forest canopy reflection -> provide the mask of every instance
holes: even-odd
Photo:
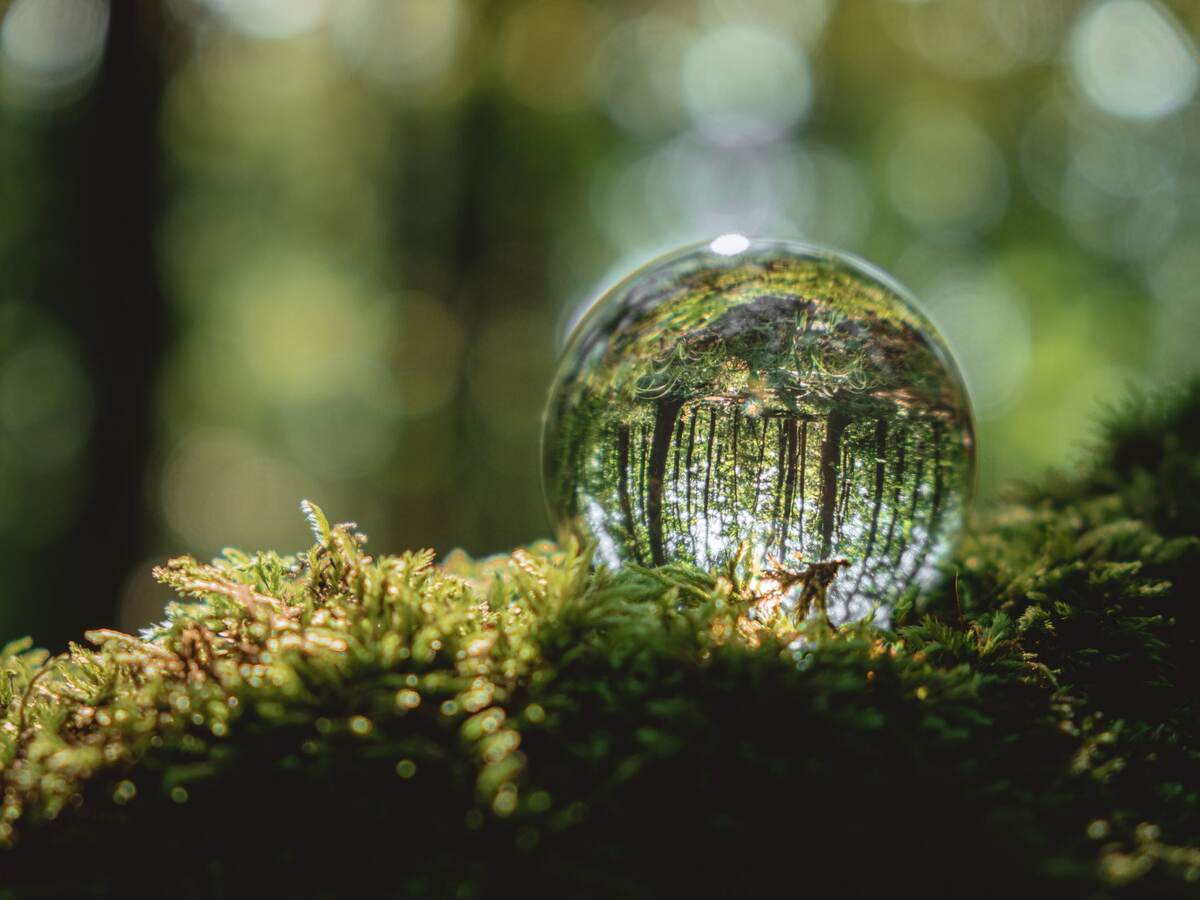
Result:
[[[572,335],[549,403],[544,448],[548,504],[557,522],[595,540],[600,558],[609,564],[687,562],[709,570],[723,564],[747,541],[761,566],[772,567],[794,591],[791,602],[798,617],[825,614],[834,625],[874,614],[882,619],[906,586],[927,581],[958,535],[973,472],[971,415],[960,376],[928,322],[884,280],[859,264],[831,253],[784,242],[757,242],[734,254],[715,252],[716,243],[683,251],[636,273],[600,300]]]

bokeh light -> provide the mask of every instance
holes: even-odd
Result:
[[[897,40],[935,67],[949,75],[969,79],[994,79],[1013,74],[1021,69],[1052,58],[1069,15],[1067,3],[1048,3],[1043,0],[977,0],[971,3],[952,0],[921,0],[917,2],[895,1],[883,10]]]
[[[980,262],[955,265],[943,272],[936,286],[922,297],[929,312],[946,338],[956,349],[977,413],[985,419],[993,418],[1011,409],[1021,391],[1027,386],[1033,355],[1032,327],[1025,300],[999,267]]]
[[[1154,326],[1154,352],[1151,362],[1152,373],[1163,379],[1178,379],[1186,377],[1196,369],[1197,338],[1200,334],[1200,303],[1197,299],[1197,287],[1200,283],[1200,230],[1192,230],[1174,240],[1149,268],[1148,281],[1154,300],[1152,311]]]
[[[1155,119],[1178,111],[1194,96],[1200,77],[1200,66],[1186,36],[1160,5],[1144,0],[1098,0],[1083,13],[1074,26],[1069,40],[1068,60],[1075,82],[1084,95],[1103,111],[1112,115],[1132,119]]]
[[[89,385],[76,360],[60,342],[52,340],[28,341],[0,368],[0,420],[8,442],[21,450],[25,465],[32,469],[54,469],[72,460],[83,448],[91,418]]]
[[[801,48],[776,31],[758,26],[731,24],[712,29],[697,38],[686,53],[682,73],[685,104],[700,131],[708,138],[721,143],[736,143],[773,137],[786,132],[807,114],[813,100],[812,78],[806,56]]]
[[[618,125],[638,135],[650,138],[667,134],[679,129],[685,118],[682,87],[679,75],[691,41],[691,30],[688,24],[664,15],[649,14],[624,21],[612,29],[598,47],[592,67],[592,75],[599,104]]]
[[[253,37],[272,39],[282,39],[294,37],[318,26],[326,15],[329,5],[328,0],[207,0],[208,4],[217,12],[235,29]]]
[[[294,531],[285,523],[297,504],[295,497],[311,489],[311,484],[294,465],[235,431],[195,431],[173,449],[163,468],[161,494],[162,509],[168,526],[192,547],[246,546],[252,550],[265,549],[277,542],[286,542]]]
[[[1059,92],[1052,92],[1027,122],[1021,146],[1023,171],[1037,198],[1065,218],[1068,232],[1096,255],[1128,259],[1146,259],[1159,252],[1171,236],[1180,214],[1181,181],[1185,171],[1185,150],[1188,139],[1184,123],[1176,119],[1129,123],[1072,103]]]
[[[0,59],[9,93],[26,102],[49,104],[74,96],[85,86],[97,68],[103,55],[109,20],[108,0],[15,0],[8,7],[0,24]]]
[[[983,129],[957,110],[923,107],[909,111],[898,128],[898,133],[887,161],[887,178],[890,197],[895,208],[918,229],[928,232],[975,232],[996,224],[1007,206],[1008,188],[1005,164],[999,150]]]
[[[507,85],[515,97],[541,111],[559,113],[583,108],[590,98],[588,62],[604,33],[604,24],[596,7],[581,0],[527,0],[512,7],[502,28],[497,47],[500,69]]]
[[[405,101],[421,102],[431,95],[438,96],[437,90],[452,72],[467,37],[471,19],[464,3],[459,0],[409,0],[405,2],[379,3],[372,0],[341,0],[331,9],[331,34],[333,41],[351,65]]]

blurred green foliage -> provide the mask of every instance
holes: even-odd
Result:
[[[983,498],[1004,479],[1072,458],[1103,406],[1133,383],[1175,377],[1192,366],[1200,269],[1200,78],[1191,34],[1200,24],[1196,5],[1125,0],[855,0],[664,0],[650,4],[569,0],[137,0],[11,0],[0,23],[0,189],[0,499],[0,632],[36,631],[52,642],[115,615],[93,598],[119,598],[126,625],[152,618],[165,600],[148,579],[149,559],[184,550],[212,556],[225,541],[252,548],[293,543],[297,499],[311,494],[357,515],[381,545],[502,550],[546,532],[538,472],[539,416],[560,340],[581,305],[630,267],[677,243],[730,231],[798,236],[862,254],[908,283],[944,332],[974,392],[980,423]],[[119,561],[82,592],[61,563],[86,541],[119,541],[96,552]],[[141,107],[121,102],[130,84],[147,91]],[[123,278],[127,253],[142,280]]]

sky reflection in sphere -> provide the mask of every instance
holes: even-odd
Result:
[[[973,424],[964,384],[939,336],[892,282],[856,260],[806,245],[725,235],[656,261],[620,283],[594,305],[569,340],[547,407],[543,447],[545,484],[550,514],[560,529],[594,540],[600,560],[610,565],[687,562],[708,570],[726,564],[744,543],[760,566],[831,579],[823,598],[800,606],[801,615],[825,615],[835,625],[871,617],[887,622],[891,604],[910,586],[929,583],[960,532],[974,477]]]

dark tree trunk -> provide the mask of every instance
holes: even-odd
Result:
[[[887,558],[890,552],[893,541],[896,524],[900,514],[900,502],[905,472],[908,428],[904,427],[900,432],[895,442],[896,448],[896,460],[894,468],[894,483],[891,502],[891,516],[882,553],[882,558]]]
[[[560,483],[571,486],[565,497],[567,515],[573,518],[578,515],[578,500],[585,487],[582,483],[585,477],[582,461],[589,431],[591,430],[591,417],[586,421],[571,420],[575,430],[571,437],[564,464],[565,471]]]
[[[774,543],[777,538],[777,531],[781,508],[783,491],[786,478],[786,438],[784,421],[780,418],[778,428],[778,448],[774,497],[772,508],[768,546]]]
[[[629,490],[630,438],[628,425],[620,425],[618,429],[618,449],[617,458],[618,498],[629,542],[635,559],[639,564],[643,563],[635,526]]]
[[[801,425],[799,457],[799,483],[800,507],[798,517],[798,548],[801,554],[804,550],[804,540],[805,534],[804,521],[806,501],[805,494],[805,483],[807,463],[808,421],[806,418]]]
[[[652,439],[650,443],[650,455],[648,469],[647,515],[651,556],[654,565],[663,565],[665,561],[662,515],[663,486],[672,433],[682,405],[682,401],[668,398],[658,401]]]
[[[862,563],[853,592],[857,593],[866,573],[878,532],[878,525],[886,478],[886,458],[888,423],[882,418],[876,421],[875,434],[875,475],[872,516],[868,534],[862,556]]]
[[[759,443],[759,450],[755,468],[754,485],[754,496],[752,504],[751,519],[753,520],[757,513],[757,509],[760,493],[762,473],[762,466],[765,456],[765,449],[768,426],[768,420],[764,419],[761,422],[761,433]]]
[[[116,604],[129,573],[147,551],[145,474],[155,443],[155,400],[159,368],[173,333],[172,317],[161,287],[156,231],[159,213],[161,127],[159,109],[163,79],[160,51],[163,14],[154,3],[128,1],[111,4],[107,48],[90,95],[68,114],[44,117],[47,129],[38,141],[46,168],[61,182],[25,194],[17,203],[43,204],[40,222],[16,243],[30,249],[38,270],[28,285],[14,286],[19,272],[25,280],[21,258],[6,260],[5,294],[28,290],[33,306],[54,316],[75,334],[91,390],[94,416],[78,493],[72,496],[76,512],[61,537],[36,556],[23,561],[32,577],[28,618],[14,619],[11,607],[2,618],[22,631],[31,630],[43,645],[58,649],[85,629],[116,618]],[[22,221],[22,213],[11,213],[6,225]]]
[[[912,530],[915,526],[915,518],[924,478],[925,462],[924,445],[918,441],[915,448],[916,456],[913,483],[910,502],[908,508],[908,517],[909,527],[905,533],[901,535],[899,544],[894,556],[894,563],[899,564],[902,558],[903,553],[912,537]]]
[[[841,494],[838,508],[837,525],[837,534],[840,543],[842,538],[845,520],[848,513],[852,487],[854,483],[856,459],[850,447],[844,446],[843,450],[841,476]]]
[[[787,447],[786,452],[787,457],[782,517],[779,535],[779,554],[781,561],[786,556],[787,548],[787,540],[790,527],[790,514],[794,497],[796,478],[796,470],[798,443],[797,421],[793,418],[788,418],[785,426]]]
[[[696,427],[697,411],[694,407],[689,414],[689,430],[686,455],[686,475],[687,483],[686,492],[687,532],[692,553],[696,553],[693,505],[692,501],[693,491],[693,469],[692,464]]]
[[[643,526],[648,527],[646,481],[648,438],[648,429],[644,424],[641,428],[640,453],[638,465],[638,490],[639,512]]]
[[[735,407],[732,422],[733,433],[732,438],[732,477],[731,500],[734,511],[737,505],[738,475],[738,461],[739,429],[741,412],[739,407]]]
[[[940,521],[944,496],[944,482],[942,466],[942,454],[943,426],[941,421],[935,421],[933,429],[934,475],[934,485],[931,503],[931,510],[930,521],[932,530],[935,523]]]
[[[722,429],[723,417],[718,423],[716,429],[716,454],[713,466],[714,479],[713,485],[715,508],[715,515],[719,525],[717,534],[723,533],[725,517],[725,505],[722,501],[721,487],[723,482],[722,475],[722,464],[724,441],[720,433]]]
[[[941,463],[941,444],[943,436],[943,424],[935,419],[932,429],[933,453],[933,487],[926,533],[915,559],[914,564],[904,583],[904,589],[911,585],[936,538],[940,525],[944,495],[944,481]]]
[[[821,497],[820,516],[821,560],[827,559],[831,549],[835,514],[838,496],[838,471],[841,452],[841,441],[843,433],[850,421],[848,416],[839,409],[834,409],[828,414],[821,454]]]
[[[706,463],[702,503],[702,514],[704,522],[705,542],[704,562],[707,566],[708,561],[710,532],[709,513],[712,461],[712,456],[716,419],[716,409],[710,409],[709,425],[706,448]]]
[[[681,409],[676,417],[677,421],[673,444],[673,459],[672,486],[674,513],[677,522],[682,523],[680,503],[680,467],[684,422]]]

